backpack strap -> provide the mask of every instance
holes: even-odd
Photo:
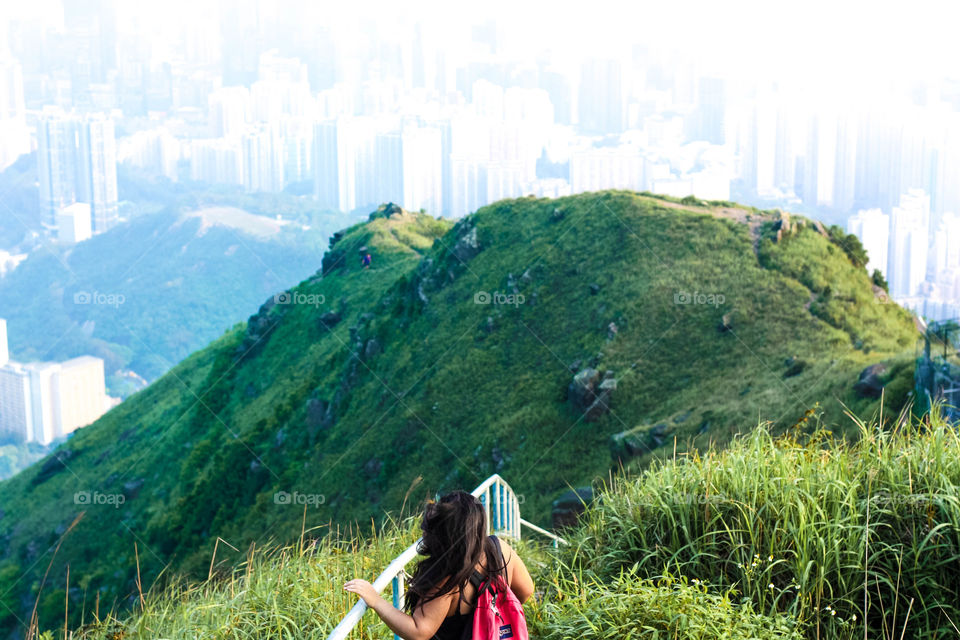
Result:
[[[468,579],[476,591],[475,598],[479,597],[482,587],[489,589],[493,592],[489,579],[490,575],[485,576],[480,574],[475,568]],[[493,540],[495,546],[501,563],[504,563],[504,558],[499,540],[496,536],[491,534],[489,538]],[[463,596],[461,589],[460,599],[465,602],[469,603]]]
[[[484,578],[485,577],[476,570],[473,570],[472,574],[469,577],[469,581],[474,587],[474,588],[479,590],[481,584]]]
[[[492,534],[489,537],[492,539],[497,550],[498,555],[500,559],[501,563],[505,565],[505,561],[502,550],[501,544],[498,537]]]
[[[475,590],[474,599],[478,598],[481,591],[481,586],[484,580],[484,577],[475,568],[467,580],[474,586]],[[470,600],[469,602],[463,595],[463,590],[461,588],[459,600],[471,606]]]

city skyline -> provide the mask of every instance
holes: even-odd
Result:
[[[812,4],[786,28],[762,2],[718,7],[703,2],[605,12],[603,33],[592,29],[597,11],[575,22],[562,9],[546,12],[536,3],[453,18],[440,5],[418,4],[401,11],[386,3],[368,5],[376,10],[321,7],[301,0],[177,3],[162,11],[150,3],[66,0],[18,10],[6,17],[0,47],[0,130],[10,133],[0,144],[0,161],[7,166],[25,151],[36,149],[43,222],[52,236],[69,244],[119,224],[116,165],[128,165],[169,180],[231,186],[253,194],[295,190],[324,208],[352,214],[390,201],[445,217],[460,217],[503,197],[550,197],[614,188],[786,209],[838,224],[860,238],[898,301],[928,316],[960,315],[953,215],[960,213],[960,80],[947,61],[956,45],[934,22],[941,5],[929,4],[907,18],[846,2],[823,14]],[[801,46],[803,34],[820,36],[816,46]],[[700,20],[683,21],[694,8]],[[921,35],[914,26],[931,23]]]

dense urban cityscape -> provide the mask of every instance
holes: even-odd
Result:
[[[706,69],[710,66],[642,46],[558,64],[549,47],[536,55],[513,55],[493,20],[446,34],[418,22],[376,25],[360,33],[297,17],[312,14],[307,2],[278,6],[260,2],[206,4],[161,43],[151,32],[150,16],[109,0],[52,2],[53,11],[9,18],[0,37],[0,170],[35,150],[43,232],[12,246],[0,247],[0,274],[12,271],[39,242],[81,243],[124,222],[118,194],[117,166],[133,167],[162,181],[231,186],[249,193],[294,193],[329,211],[361,213],[388,201],[443,217],[460,217],[499,199],[523,196],[553,197],[611,188],[743,203],[803,213],[840,226],[860,238],[870,257],[868,268],[884,274],[893,299],[934,321],[960,316],[960,81],[918,82],[869,96],[808,96],[788,83],[753,82]],[[71,431],[75,420],[54,427],[20,412],[15,429],[5,415],[5,429],[42,442]],[[44,373],[4,361],[4,375],[17,378],[3,393],[23,396]],[[60,377],[78,363],[62,363]],[[103,397],[102,380],[91,393]]]

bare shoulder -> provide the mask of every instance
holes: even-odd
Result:
[[[508,564],[516,554],[516,553],[506,540],[505,540],[497,535],[497,539],[499,540],[504,559]]]

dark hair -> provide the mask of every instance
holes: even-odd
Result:
[[[444,495],[439,501],[426,504],[421,526],[423,535],[417,551],[425,557],[419,561],[409,582],[406,598],[406,608],[412,613],[416,607],[464,587],[482,556],[486,554],[486,575],[498,574],[506,580],[505,566],[494,543],[486,534],[486,517],[483,505],[476,497],[463,491],[455,491]]]

